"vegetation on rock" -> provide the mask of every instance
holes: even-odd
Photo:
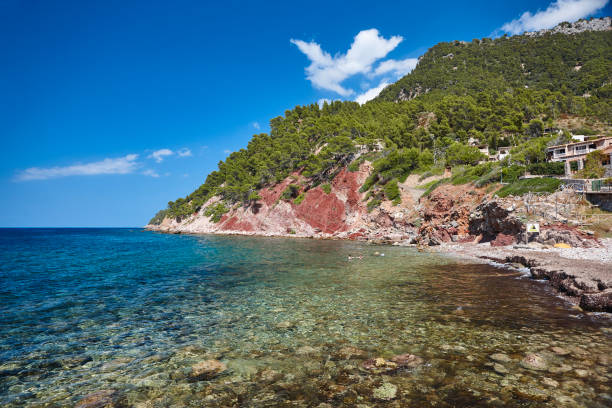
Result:
[[[188,217],[199,211],[212,197],[218,196],[223,202],[205,210],[217,222],[227,208],[236,205],[247,205],[259,199],[259,190],[279,183],[294,172],[301,172],[301,185],[291,184],[280,198],[299,204],[308,190],[319,185],[327,192],[327,186],[343,167],[355,172],[364,161],[371,161],[373,169],[360,191],[370,191],[368,208],[373,209],[385,198],[398,202],[397,180],[401,182],[411,173],[441,174],[445,166],[463,166],[462,174],[454,170],[453,183],[473,182],[482,185],[495,181],[513,182],[526,168],[535,173],[559,174],[558,167],[545,165],[545,147],[568,138],[568,129],[559,135],[556,128],[561,117],[583,117],[591,127],[579,130],[586,135],[595,123],[612,124],[612,31],[565,34],[527,35],[438,44],[425,53],[412,73],[385,89],[378,98],[361,106],[354,102],[336,102],[295,107],[270,121],[270,133],[255,134],[245,148],[233,153],[206,177],[204,184],[187,196],[168,203],[167,209],[157,213],[150,222],[157,225],[166,217],[177,219]],[[467,145],[470,138],[492,150],[511,145],[511,156],[497,164],[478,164],[486,158],[477,148]]]

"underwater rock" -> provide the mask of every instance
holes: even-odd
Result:
[[[296,350],[296,354],[299,355],[305,355],[317,353],[321,350],[317,349],[307,345],[305,346],[300,347]]]
[[[75,406],[75,408],[128,408],[127,399],[124,394],[119,393],[117,390],[108,389],[106,390],[101,390],[87,395],[78,402]]]
[[[500,374],[504,375],[509,373],[508,369],[506,367],[499,363],[494,363],[493,367],[494,371]]]
[[[575,373],[577,377],[581,378],[585,378],[589,376],[589,371],[587,370],[581,369],[577,369],[573,371]]]
[[[349,359],[352,357],[358,357],[356,358],[362,357],[362,358],[367,356],[367,352],[358,348],[351,346],[345,346],[347,347],[343,347],[338,351],[337,356],[341,359]]]
[[[545,377],[542,379],[542,383],[547,386],[554,388],[558,387],[559,385],[559,383],[551,378]]]
[[[551,367],[547,370],[551,373],[554,374],[564,373],[568,372],[572,370],[572,367],[568,366],[569,365],[562,364],[561,366],[555,367]]]
[[[282,321],[282,322],[277,323],[275,327],[281,329],[288,329],[293,327],[295,325],[291,322],[287,321]]]
[[[537,402],[544,402],[550,400],[550,395],[545,391],[537,388],[529,387],[521,387],[519,388],[515,388],[513,392],[518,398]]]
[[[570,354],[570,351],[560,347],[555,347],[557,346],[551,348],[551,349],[554,353],[558,355],[563,356]]]
[[[391,358],[391,361],[401,367],[405,367],[414,368],[424,363],[424,360],[420,357],[410,354],[400,354],[402,355],[397,355]]]
[[[391,383],[387,383],[382,383],[382,385],[374,390],[373,395],[375,399],[387,401],[391,400],[395,398],[397,394],[397,386]]]
[[[191,371],[190,378],[193,381],[197,381],[210,379],[216,376],[227,369],[226,365],[224,363],[217,360],[206,360],[196,364],[191,367]]]
[[[362,363],[362,367],[366,370],[378,374],[380,373],[392,371],[397,369],[397,364],[391,361],[388,361],[383,358],[378,358],[368,359]]]
[[[523,368],[539,371],[548,369],[548,365],[542,356],[538,356],[540,355],[530,353],[526,355],[520,363]]]
[[[512,360],[508,355],[501,353],[495,353],[491,355],[489,355],[489,357],[490,359],[496,362],[501,363],[507,363],[512,361]]]

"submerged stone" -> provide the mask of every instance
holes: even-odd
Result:
[[[501,363],[505,363],[513,361],[512,360],[508,355],[501,353],[494,353],[496,354],[489,355],[489,358],[494,361]]]
[[[190,379],[193,381],[197,381],[210,379],[216,376],[227,369],[226,365],[222,362],[217,360],[206,360],[196,364],[192,366],[191,370]]]
[[[405,367],[414,368],[423,364],[424,360],[420,357],[410,354],[400,354],[402,355],[397,355],[391,358],[391,361],[395,363],[401,367]]]
[[[543,357],[539,355],[530,353],[525,356],[521,361],[520,365],[524,368],[538,371],[547,369],[548,365]]]
[[[510,372],[508,370],[506,367],[499,363],[495,363],[493,366],[494,371],[500,374],[504,375]]]
[[[374,390],[373,395],[375,399],[388,401],[394,399],[397,394],[397,386],[391,383],[383,383],[382,385]]]
[[[83,398],[76,404],[75,408],[128,408],[127,398],[116,390],[109,389],[107,390],[102,390],[89,394]]]
[[[557,346],[551,348],[551,349],[554,353],[558,355],[563,356],[570,354],[570,351],[560,347],[555,347]]]

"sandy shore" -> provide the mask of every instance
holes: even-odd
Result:
[[[488,244],[465,244],[447,243],[431,248],[439,252],[449,252],[453,254],[482,262],[492,261],[517,267],[525,267],[529,269],[532,279],[546,279],[552,287],[569,300],[587,311],[607,312],[612,314],[612,239],[600,239],[601,246],[596,248],[546,248],[540,245],[517,245],[498,247],[493,247]]]

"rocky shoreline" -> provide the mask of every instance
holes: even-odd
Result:
[[[471,243],[465,244],[444,243],[433,248],[436,252],[449,253],[480,262],[494,262],[516,268],[528,268],[531,279],[540,280],[546,280],[551,287],[560,295],[581,309],[588,312],[601,312],[612,313],[612,239],[602,239],[598,248],[548,248],[537,243],[496,247],[490,245],[490,243],[478,244]]]

